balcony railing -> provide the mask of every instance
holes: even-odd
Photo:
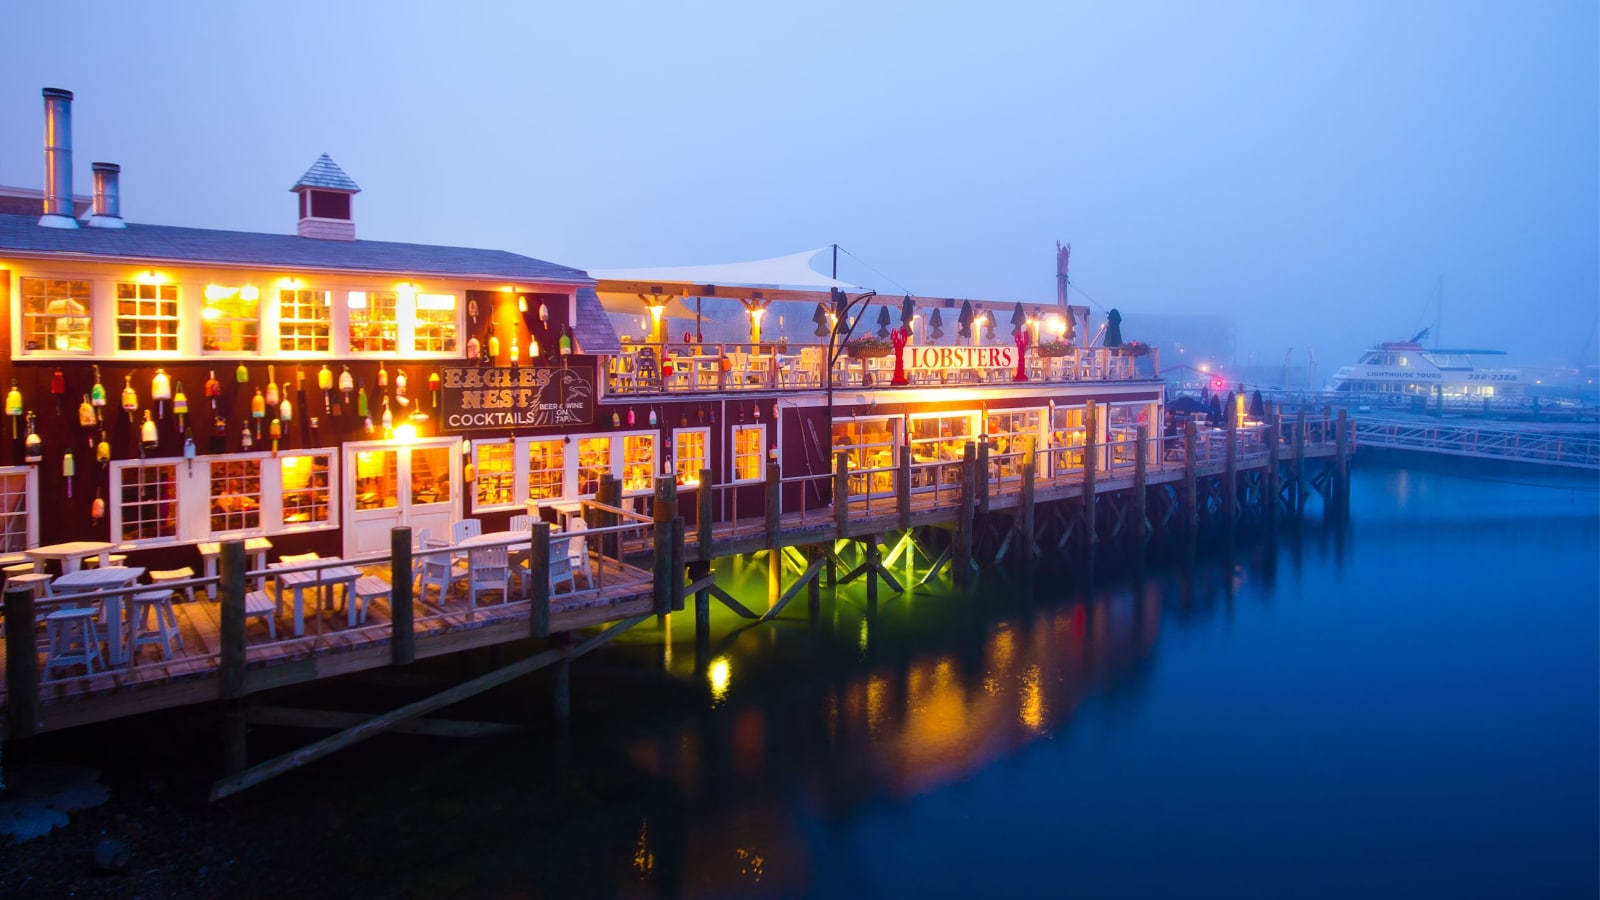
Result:
[[[607,395],[722,393],[743,391],[820,390],[826,387],[825,364],[829,351],[827,344],[627,344],[607,361]],[[1057,383],[1084,381],[1148,380],[1159,375],[1159,351],[1150,350],[1147,365],[1123,348],[1084,348],[1066,356],[1043,357],[1031,348],[1024,359],[1028,382]],[[841,353],[833,366],[833,385],[838,388],[890,387],[894,373],[893,353],[866,358]],[[1010,367],[956,371],[907,370],[909,387],[1014,383],[1016,371]]]

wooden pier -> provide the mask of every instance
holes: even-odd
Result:
[[[962,585],[983,567],[1024,565],[1046,555],[1092,564],[1094,558],[1142,552],[1152,540],[1195,544],[1204,530],[1226,531],[1300,512],[1312,492],[1336,515],[1348,507],[1348,463],[1354,444],[1346,418],[1300,413],[1290,421],[1274,413],[1268,423],[1198,432],[1191,422],[1181,437],[1151,438],[1141,426],[1134,440],[1001,454],[970,440],[960,461],[915,464],[906,446],[893,467],[853,470],[841,451],[832,473],[786,477],[776,462],[767,467],[764,500],[759,509],[739,510],[734,485],[714,485],[708,469],[693,497],[694,522],[687,526],[673,477],[660,476],[648,516],[624,509],[616,480],[606,475],[595,499],[584,501],[585,541],[594,583],[556,594],[551,591],[552,539],[548,523],[493,541],[526,558],[527,592],[505,590],[491,603],[474,603],[452,590],[416,596],[416,567],[422,559],[463,555],[465,547],[414,549],[409,528],[395,528],[390,554],[353,561],[324,559],[247,572],[242,542],[223,543],[219,576],[162,585],[196,589],[199,601],[174,604],[183,648],[169,657],[149,646],[123,666],[86,675],[43,677],[36,625],[40,618],[31,587],[5,591],[5,729],[10,739],[185,705],[220,702],[224,711],[224,777],[212,794],[220,798],[381,731],[404,727],[427,731],[427,713],[541,668],[556,667],[555,715],[566,716],[567,669],[575,658],[654,616],[685,609],[692,595],[698,632],[708,629],[711,598],[752,621],[772,619],[803,592],[814,609],[820,587],[864,580],[869,603],[881,590],[906,591],[888,567],[913,547],[935,562],[923,582],[944,573]],[[545,650],[391,713],[354,719],[301,710],[250,717],[250,699],[268,690],[529,639],[542,639]],[[368,605],[366,620],[352,623],[348,583],[340,611],[307,604],[307,634],[271,636],[263,615],[246,615],[257,582],[353,564],[386,582],[390,596]],[[315,723],[343,729],[297,752],[248,768],[244,744],[245,721]],[[765,605],[735,598],[717,585],[710,561],[742,554],[765,554],[769,576]],[[83,603],[152,590],[144,585],[73,597]],[[268,587],[264,594],[282,607],[290,591]],[[219,601],[204,600],[210,586],[219,587]],[[574,536],[562,533],[552,540],[561,548]],[[273,624],[288,631],[281,609]],[[786,584],[791,567],[802,573]]]

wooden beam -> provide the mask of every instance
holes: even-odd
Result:
[[[718,599],[726,606],[742,617],[754,620],[761,618],[713,581],[705,589]]]
[[[272,706],[251,706],[246,713],[247,723],[330,730],[344,730],[360,724],[375,716],[367,713],[308,709]],[[438,737],[471,738],[498,736],[525,731],[525,727],[511,724],[428,718],[418,718],[397,723],[389,729],[394,732]]]
[[[696,557],[697,561],[709,563],[713,560],[714,489],[713,472],[709,467],[700,470],[700,481],[697,489],[697,542]]]
[[[793,582],[766,614],[762,616],[761,621],[768,621],[779,615],[782,611],[799,593],[802,589],[817,579],[824,563],[824,559],[818,558],[811,563],[797,581]]]

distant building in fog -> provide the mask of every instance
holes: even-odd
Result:
[[[1174,315],[1124,312],[1122,330],[1123,340],[1140,342],[1160,348],[1162,366],[1177,365],[1235,367],[1235,325],[1230,317],[1215,315]]]

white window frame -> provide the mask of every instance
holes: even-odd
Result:
[[[660,432],[655,430],[634,430],[636,431],[618,432],[612,446],[612,474],[622,485],[621,496],[626,497],[653,495],[655,478],[659,470],[662,437]],[[623,476],[627,462],[624,449],[628,438],[641,438],[649,438],[651,442],[650,457],[650,474],[647,486],[643,488],[627,489]]]
[[[729,431],[727,476],[729,484],[749,484],[763,481],[769,446],[768,439],[767,423],[761,422],[747,424],[734,424]],[[760,451],[758,457],[757,475],[752,478],[739,478],[737,464],[739,431],[758,429],[760,434]]]
[[[477,477],[470,487],[473,512],[521,509],[526,506],[526,467],[520,464],[526,454],[518,452],[522,449],[520,441],[508,437],[473,440],[471,451]],[[480,456],[482,448],[490,445],[510,449],[511,476],[510,501],[494,503],[480,503],[478,497],[478,485],[485,473]],[[518,491],[519,483],[525,487]]]
[[[684,434],[699,434],[703,442],[703,449],[702,464],[704,468],[711,468],[713,461],[709,427],[687,427],[673,429],[672,434],[673,455],[672,460],[672,473],[676,478],[681,458],[679,451],[682,445],[680,440]],[[679,483],[679,489],[690,490],[698,487],[699,469],[691,473],[695,481],[694,485]]]
[[[261,287],[247,282],[237,285],[208,284],[199,293],[195,340],[201,357],[253,358],[261,356],[268,337],[262,314],[266,304],[273,301],[263,298]],[[252,350],[205,349],[205,312],[209,298],[206,294],[214,288],[219,294],[218,301],[232,299],[256,303],[255,330],[256,349]],[[238,323],[241,328],[252,320],[246,317],[228,319],[227,321]],[[247,292],[253,292],[257,295],[253,301],[243,296]],[[180,327],[180,347],[185,346]],[[271,338],[276,341],[276,334]]]
[[[274,286],[272,299],[274,331],[271,337],[272,352],[266,355],[278,358],[302,359],[311,358],[327,358],[335,355],[340,329],[340,323],[332,304],[332,292],[324,288],[311,287],[296,279],[296,283],[281,283]],[[297,304],[301,302],[298,295],[302,293],[309,294],[314,308],[316,299],[320,298],[325,315],[327,349],[285,349],[282,342],[286,339],[283,292],[293,293]],[[320,320],[295,318],[292,322],[296,325],[313,325]],[[318,339],[315,335],[308,337],[295,336],[287,338],[297,343],[308,340],[314,342]]]
[[[195,460],[196,465],[181,457],[153,458],[110,462],[110,497],[108,501],[111,535],[124,548],[153,547],[197,542],[339,529],[340,525],[339,476],[340,452],[338,447],[320,447],[300,450],[206,455]],[[147,465],[176,465],[176,535],[168,537],[120,541],[122,530],[121,483],[125,471]],[[261,495],[257,528],[215,532],[210,531],[211,462],[258,460],[261,465]],[[329,521],[283,525],[283,490],[281,458],[319,455],[328,457]]]
[[[0,466],[0,475],[24,475],[26,480],[23,492],[25,507],[24,511],[25,525],[24,547],[30,549],[39,545],[39,515],[38,474],[36,466]]]
[[[12,300],[14,312],[12,323],[16,355],[30,357],[81,358],[93,356],[97,347],[96,330],[102,320],[96,292],[101,289],[99,282],[93,276],[71,273],[57,273],[48,275],[18,273]],[[88,319],[89,346],[87,350],[58,350],[52,347],[41,347],[32,350],[28,349],[28,316],[26,312],[26,298],[25,283],[32,280],[87,282],[89,286]]]
[[[116,355],[120,357],[170,358],[179,356],[183,348],[183,311],[184,291],[179,283],[163,280],[156,281],[117,279],[111,285],[110,327]],[[171,349],[121,348],[123,318],[139,323],[170,323],[173,328]],[[136,305],[151,302],[158,304],[172,302],[175,309],[173,316],[153,315],[144,315],[137,312],[129,316],[122,315],[120,292],[124,286],[133,288],[136,296],[132,299]],[[144,289],[153,289],[157,296],[152,300],[141,299],[136,295]],[[170,289],[175,297],[170,301],[160,299],[160,293],[165,289]],[[137,324],[133,336],[138,343]],[[163,335],[156,334],[158,343]]]
[[[574,489],[576,482],[576,436],[553,435],[522,437],[516,439],[517,482],[515,490],[521,505],[560,502],[575,496]],[[531,446],[536,443],[552,441],[563,443],[559,486],[560,494],[556,497],[534,500],[528,497],[532,484],[531,469],[528,459]]]

